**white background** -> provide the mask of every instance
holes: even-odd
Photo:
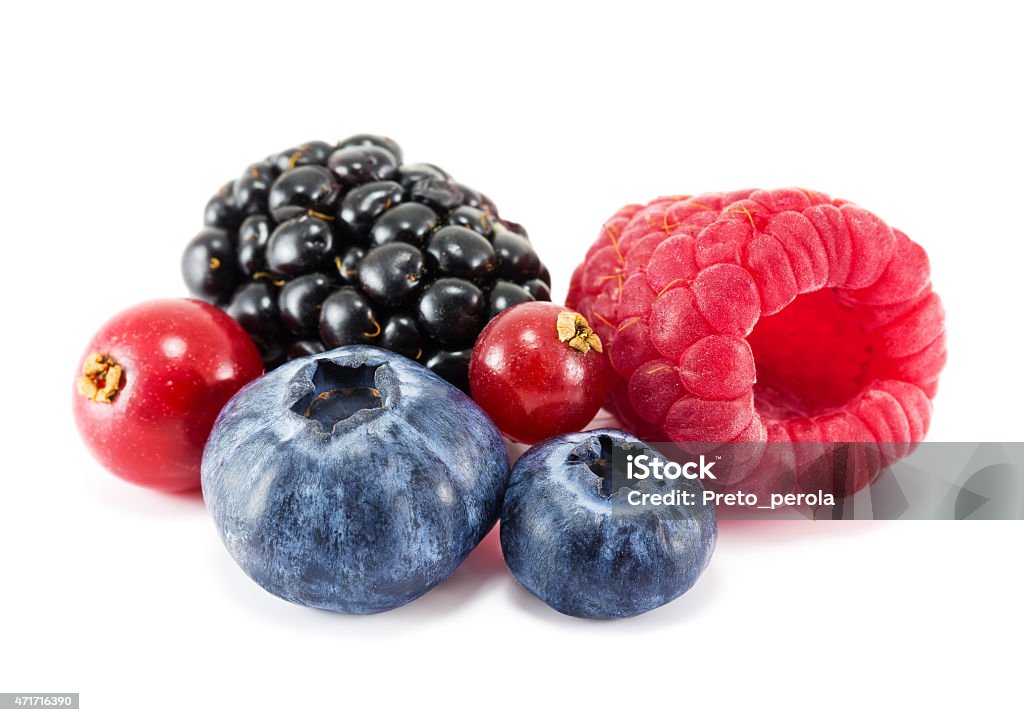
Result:
[[[950,360],[937,398],[931,440],[1021,440],[1021,269],[1024,264],[1020,17],[1012,4],[750,4],[630,3],[580,8],[426,2],[219,5],[7,3],[0,12],[3,240],[3,470],[0,491],[0,691],[81,691],[83,720],[173,718],[206,710],[227,718],[311,719],[316,710],[340,719],[437,718],[693,719],[890,717],[900,707],[920,717],[989,719],[1019,715],[1023,525],[1016,523],[765,524],[742,528],[725,524],[712,566],[691,592],[667,607],[631,621],[596,623],[561,617],[519,589],[506,571],[492,535],[449,582],[407,608],[370,618],[350,618],[291,606],[259,590],[229,560],[198,497],[167,497],[109,477],[88,456],[71,427],[69,396],[75,364],[89,336],[110,314],[145,298],[184,295],[177,269],[181,248],[199,228],[205,200],[220,184],[268,153],[311,139],[378,131],[398,138],[411,161],[433,161],[495,198],[504,216],[524,223],[555,276],[555,297],[563,299],[569,273],[615,208],[662,194],[799,184],[857,201],[926,246],[948,314]]]

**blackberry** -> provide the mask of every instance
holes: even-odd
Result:
[[[437,165],[405,162],[401,147],[390,138],[362,133],[333,144],[314,141],[290,148],[251,165],[217,191],[204,208],[204,229],[188,244],[182,260],[182,275],[192,295],[219,305],[239,321],[260,348],[268,369],[295,358],[352,343],[379,345],[418,361],[464,390],[468,390],[468,365],[473,343],[488,320],[510,306],[529,301],[550,299],[550,277],[520,225],[501,219],[491,198],[458,182]]]

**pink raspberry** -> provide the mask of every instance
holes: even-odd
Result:
[[[876,472],[889,460],[906,454],[926,434],[938,378],[946,357],[943,308],[930,283],[928,257],[918,244],[856,205],[801,188],[658,198],[646,206],[625,206],[609,220],[574,274],[566,303],[590,319],[602,338],[616,374],[606,405],[626,429],[648,440],[690,443],[736,441],[874,442],[880,458],[862,462]],[[872,480],[872,473],[861,473],[841,490],[848,494]]]

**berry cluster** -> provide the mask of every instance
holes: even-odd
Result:
[[[359,134],[336,144],[313,142],[278,153],[248,167],[239,178],[224,185],[206,205],[204,229],[186,246],[181,271],[192,295],[223,307],[253,337],[269,370],[287,360],[354,343],[377,345],[416,360],[465,390],[472,346],[486,322],[504,309],[531,300],[550,300],[550,277],[521,226],[501,219],[491,199],[457,182],[434,164],[404,164],[401,148],[390,138]]]

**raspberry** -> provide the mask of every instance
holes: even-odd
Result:
[[[606,346],[615,373],[606,405],[626,429],[645,439],[685,444],[734,441],[797,441],[798,469],[812,469],[823,460],[807,448],[833,442],[864,442],[843,462],[857,469],[846,472],[840,491],[849,494],[864,485],[892,460],[906,455],[927,431],[938,378],[946,359],[943,308],[930,286],[928,257],[921,247],[865,209],[820,193],[792,188],[659,198],[645,206],[627,205],[609,220],[573,276],[566,304],[592,319]]]

